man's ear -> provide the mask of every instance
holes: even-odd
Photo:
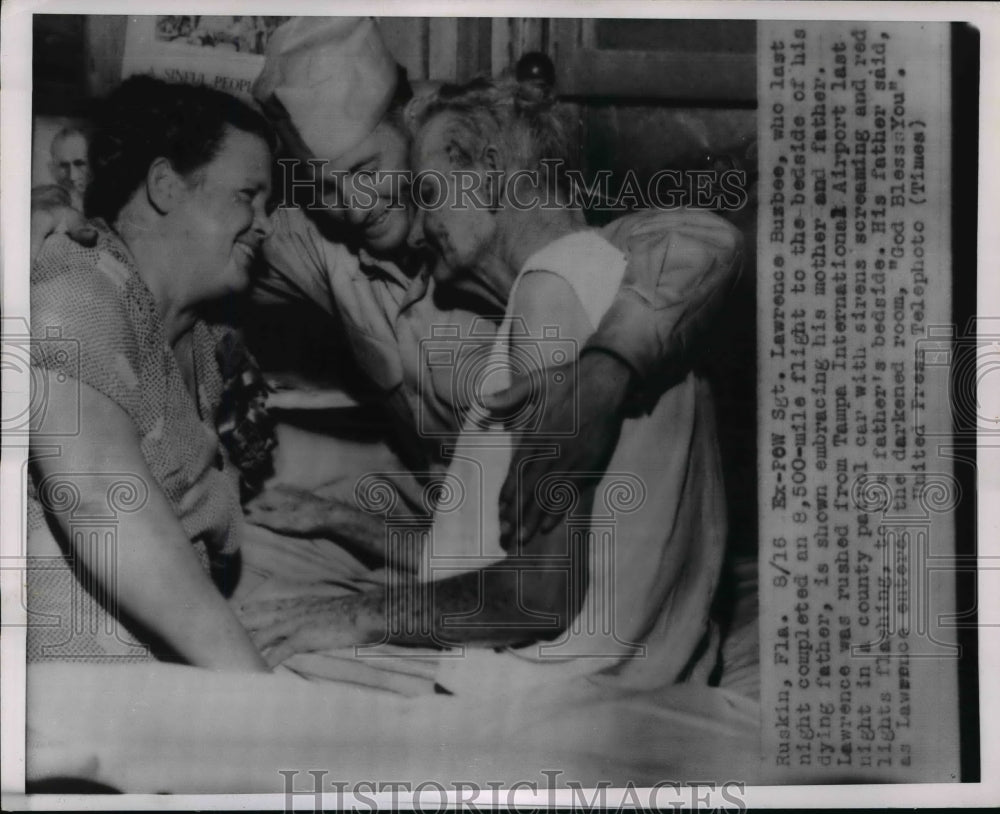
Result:
[[[166,214],[172,211],[179,203],[182,191],[187,187],[183,178],[176,172],[168,158],[161,157],[154,160],[147,171],[146,184],[147,197],[151,205],[161,214]]]
[[[486,169],[486,187],[489,210],[494,213],[502,206],[502,194],[505,181],[505,174],[502,164],[500,150],[492,143],[486,146],[482,153],[481,160]]]
[[[498,147],[494,143],[489,143],[482,151],[481,159],[487,170],[493,171],[502,169],[501,153]]]

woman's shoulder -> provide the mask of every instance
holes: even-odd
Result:
[[[154,318],[155,307],[134,271],[126,249],[101,233],[96,246],[84,247],[63,234],[48,237],[39,254],[31,273],[31,302],[32,334],[45,337],[57,332],[66,338],[86,343],[96,349],[110,347],[126,353],[135,349],[138,333],[144,333],[138,322]]]
[[[110,230],[99,221],[91,221],[98,229],[98,239],[94,246],[84,246],[64,234],[51,235],[43,243],[31,272],[32,293],[40,286],[107,299],[123,298],[134,274],[132,263],[127,248]]]

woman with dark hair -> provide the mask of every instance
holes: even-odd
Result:
[[[63,659],[114,661],[160,657],[221,670],[266,671],[265,665],[214,581],[232,582],[241,533],[240,485],[253,486],[263,473],[270,443],[265,422],[253,422],[256,393],[243,368],[248,360],[231,330],[205,321],[208,307],[246,288],[259,243],[270,233],[269,202],[273,137],[265,120],[242,102],[211,89],[168,84],[148,77],[129,78],[105,101],[99,113],[90,155],[94,176],[84,203],[98,240],[89,249],[60,234],[45,241],[31,272],[33,398],[37,406],[28,479],[29,611],[50,621],[28,626],[28,660]]]

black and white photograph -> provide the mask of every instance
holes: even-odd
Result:
[[[454,16],[394,2],[351,16],[300,3],[273,7],[283,15],[160,14],[164,10],[261,11],[217,4],[95,7],[16,3],[4,6],[2,552],[4,731],[4,808],[248,805],[275,810],[416,806],[707,807],[746,810],[762,787],[804,794],[781,805],[894,804],[982,804],[989,778],[989,634],[998,622],[988,469],[1000,402],[989,381],[999,335],[983,302],[994,230],[981,218],[993,148],[979,133],[996,117],[980,104],[996,38],[986,10],[932,3],[920,19],[841,2],[827,15],[795,3],[757,15],[734,4],[625,3],[619,10],[537,4],[523,17],[456,3]]]

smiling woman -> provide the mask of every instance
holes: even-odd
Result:
[[[144,77],[128,80],[106,100],[99,116],[91,151],[94,179],[86,194],[86,209],[99,239],[88,249],[59,234],[46,240],[32,269],[32,329],[38,340],[32,352],[34,395],[45,400],[45,414],[31,439],[36,454],[60,422],[78,421],[79,431],[53,456],[35,455],[29,471],[28,545],[33,561],[48,566],[29,570],[29,610],[53,621],[50,626],[32,625],[28,635],[28,659],[144,660],[155,656],[223,670],[265,670],[264,664],[214,581],[232,574],[242,530],[237,460],[248,459],[222,443],[216,426],[231,383],[243,379],[231,360],[249,357],[234,351],[233,331],[205,320],[205,309],[229,293],[244,290],[257,247],[271,229],[268,209],[272,136],[264,120],[243,103],[210,89],[170,85]],[[109,507],[118,521],[104,535],[81,532],[79,517],[108,517]],[[66,341],[57,346],[44,340],[55,331]]]
[[[127,81],[107,104],[102,127],[95,137],[93,149],[96,177],[86,195],[86,214],[113,224],[135,253],[135,243],[154,242],[152,249],[159,256],[166,245],[176,263],[169,276],[171,287],[185,299],[196,302],[246,287],[248,266],[257,247],[270,228],[266,206],[270,192],[270,131],[262,119],[247,107],[222,94],[205,89],[166,85],[144,77]],[[146,204],[158,215],[156,237],[151,237],[143,221],[150,217]],[[155,272],[144,275],[155,287],[164,283]],[[211,109],[221,103],[223,107],[212,115]],[[178,274],[186,276],[182,287]],[[138,110],[148,114],[140,119]]]

